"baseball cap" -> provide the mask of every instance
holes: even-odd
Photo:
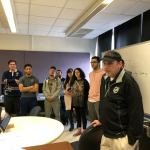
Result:
[[[122,57],[121,56],[118,52],[114,51],[110,51],[106,53],[105,53],[104,57],[100,60],[113,61],[117,60],[118,61],[122,61]]]

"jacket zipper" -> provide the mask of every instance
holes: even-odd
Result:
[[[111,85],[108,89],[105,94],[105,98],[107,95],[107,94],[109,91],[112,85],[118,84],[116,83],[115,83]],[[105,85],[105,91],[106,89],[106,83]]]
[[[120,128],[122,129],[124,134],[125,134],[121,123],[120,114],[120,109],[119,111],[120,107],[120,104],[118,104],[118,116]],[[108,89],[105,94],[105,98],[107,95],[107,94],[109,91],[112,85],[118,84],[116,83],[115,83],[111,85]],[[106,83],[105,85],[105,91],[106,89]]]

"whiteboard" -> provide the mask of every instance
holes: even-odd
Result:
[[[125,69],[126,69],[132,72],[132,75],[138,84],[140,88],[142,96],[144,111],[145,114],[150,115],[150,41],[146,42],[145,42],[137,44],[131,46],[123,47],[125,48],[116,49],[114,50],[120,53],[125,62]],[[102,58],[103,57],[106,52],[103,52],[102,54]]]

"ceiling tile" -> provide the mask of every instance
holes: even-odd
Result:
[[[54,18],[58,17],[58,15],[59,15],[62,8],[52,7],[43,6],[37,5],[31,5],[30,14],[30,15],[35,16],[51,17],[55,17]]]
[[[139,3],[135,5],[123,13],[123,14],[130,15],[138,15],[150,9],[150,3],[143,3],[139,2]]]
[[[18,33],[16,34],[20,34],[27,35],[28,34],[28,30],[18,30]]]
[[[74,21],[75,20],[71,20],[61,19],[57,19],[54,25],[57,26],[64,26],[68,27],[72,25]]]
[[[10,34],[22,34],[27,35],[28,31],[29,30],[18,30],[18,32],[17,33],[13,33],[9,30],[11,29],[6,29],[7,33]]]
[[[92,39],[96,37],[98,37],[98,35],[93,35],[95,34],[91,35],[88,34],[83,37],[81,38],[86,39]]]
[[[44,31],[35,31],[29,30],[29,35],[36,35],[43,36],[47,36],[48,32]]]
[[[107,31],[108,30],[102,30],[98,29],[100,30],[95,30],[89,33],[88,35],[93,35],[91,34],[98,35],[99,35]]]
[[[18,24],[18,29],[22,29],[20,30],[24,29],[28,29],[28,24]]]
[[[149,2],[150,4],[150,0],[140,0],[143,2]]]
[[[29,3],[29,0],[13,0],[16,2],[25,3]]]
[[[131,1],[137,1],[138,2],[142,0],[128,0]]]
[[[105,23],[99,23],[89,22],[85,24],[82,28],[89,29],[96,29],[103,25]]]
[[[100,11],[100,13],[95,16],[95,17],[90,20],[90,22],[97,22],[106,23],[110,21],[119,15],[114,14],[102,13]]]
[[[19,3],[15,3],[16,14],[19,15],[17,14],[22,15],[28,15],[29,11],[29,4]]]
[[[51,31],[56,32],[63,32],[64,33],[67,29],[67,27],[61,27],[53,26],[51,30]]]
[[[99,29],[104,30],[109,30],[119,25],[120,24],[118,24],[114,22],[110,22],[112,23],[108,23],[100,27]]]
[[[48,36],[61,37],[65,37],[65,33],[52,32],[50,32]]]
[[[117,24],[121,24],[135,17],[136,16],[130,16],[124,15],[120,15],[116,17],[116,18],[109,22],[107,23],[115,22]]]
[[[1,4],[0,7],[0,13],[3,12],[3,8]]]
[[[31,0],[31,4],[35,4],[49,6],[60,7],[64,7],[65,4],[67,0]]]
[[[0,33],[7,33],[5,29],[6,28],[0,28]]]
[[[108,30],[113,28],[131,19],[135,17],[136,16],[130,16],[122,15],[118,15],[116,18],[104,25],[99,28],[100,29],[108,29]]]
[[[82,10],[81,10],[65,9],[67,8],[63,9],[63,10],[60,15],[59,18],[66,19],[77,19],[82,15],[84,15],[82,14],[86,12]]]
[[[13,33],[9,30],[11,29],[6,29],[6,32],[9,34],[15,34],[17,33]]]
[[[17,15],[17,21],[18,23],[27,24],[28,22],[28,16],[24,15]]]
[[[29,23],[31,24],[35,24],[48,25],[53,25],[56,19],[57,18],[52,18],[40,17],[30,16]]]
[[[83,10],[87,10],[98,0],[76,0],[72,1],[74,0],[69,0],[65,6],[65,8],[79,9]]]
[[[29,30],[35,30],[48,31],[46,32],[50,31],[51,27],[51,26],[40,25],[36,25],[30,24],[29,26]]]
[[[121,0],[115,0],[111,3],[103,10],[101,11],[107,13],[120,14],[127,10],[131,7],[137,3],[138,2],[133,1]]]
[[[0,20],[0,28],[3,28],[2,22]]]

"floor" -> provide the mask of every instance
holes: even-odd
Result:
[[[60,137],[52,143],[55,143],[60,142],[67,141],[71,143],[71,142],[78,141],[80,137],[81,136],[73,136],[74,133],[77,132],[77,128],[76,128],[72,131],[71,132],[69,131],[70,125],[69,123],[67,127],[65,124],[64,129],[64,131],[62,135],[60,136],[62,137]],[[90,121],[87,120],[87,127],[90,126]],[[77,127],[77,123],[76,124],[75,122],[74,127]]]

